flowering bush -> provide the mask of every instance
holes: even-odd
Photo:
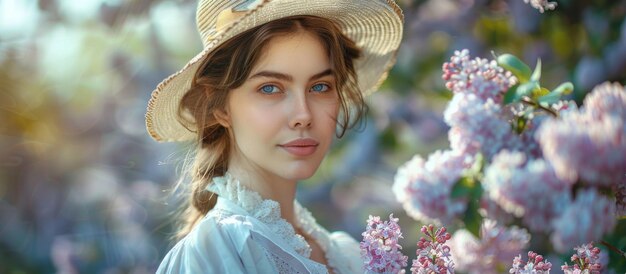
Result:
[[[422,223],[434,223],[460,229],[456,230],[446,246],[454,261],[449,263],[460,271],[480,273],[549,273],[552,266],[543,256],[531,251],[526,262],[521,255],[531,245],[531,234],[534,238],[532,247],[563,254],[578,245],[574,266],[561,268],[567,273],[592,273],[597,267],[593,264],[597,249],[590,248],[590,242],[600,241],[624,259],[626,254],[603,240],[615,239],[618,226],[622,231],[626,212],[626,89],[619,83],[585,81],[589,73],[575,80],[584,91],[591,90],[584,99],[573,96],[574,85],[567,82],[550,89],[541,85],[541,59],[533,70],[512,54],[495,56],[494,60],[471,57],[468,49],[455,52],[442,68],[446,88],[451,91],[452,97],[443,113],[444,121],[449,127],[448,136],[450,148],[437,151],[427,156],[416,155],[397,170],[392,191],[409,216]],[[555,9],[558,3],[546,0],[523,0],[541,12]],[[413,260],[413,272],[421,265],[433,266],[436,256]],[[440,270],[422,267],[436,273]]]
[[[495,60],[471,59],[468,49],[456,52],[443,67],[443,78],[454,96],[444,113],[445,122],[450,126],[449,136],[451,151],[437,151],[425,161],[419,156],[400,167],[396,176],[393,191],[411,217],[423,222],[439,222],[445,224],[463,223],[475,236],[479,236],[480,224],[484,218],[490,218],[505,226],[516,220],[532,232],[547,233],[557,251],[563,252],[579,244],[597,240],[613,231],[617,217],[624,214],[624,187],[626,179],[626,92],[619,83],[606,83],[598,86],[588,95],[580,109],[572,102],[560,99],[574,89],[570,83],[563,84],[551,91],[539,85],[541,62],[533,72],[513,55],[502,55]],[[493,212],[504,212],[514,218],[507,218]]]
[[[546,235],[557,252],[565,252],[575,246],[598,240],[612,233],[619,217],[625,215],[626,163],[626,90],[619,83],[606,83],[596,86],[579,107],[572,101],[562,100],[575,87],[570,83],[565,83],[550,91],[540,85],[541,61],[532,73],[530,68],[514,56],[506,54],[491,60],[470,57],[468,49],[456,52],[443,66],[444,85],[454,94],[444,113],[444,120],[449,126],[450,150],[434,152],[425,159],[418,155],[398,169],[393,187],[394,194],[410,216],[419,221],[464,226],[469,233],[457,232],[452,239],[452,254],[464,254],[456,257],[459,269],[474,273],[496,273],[515,256],[502,251],[507,249],[518,255],[528,244],[530,236],[526,231]],[[534,253],[529,253],[529,260],[525,265],[520,256],[516,258],[511,273],[547,273],[551,265]],[[517,245],[507,239],[498,248],[498,235],[508,235],[506,226],[523,225],[514,229],[521,232]],[[490,250],[496,250],[489,262],[473,259],[488,256]]]

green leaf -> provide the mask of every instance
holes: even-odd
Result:
[[[542,66],[541,59],[538,59],[535,69],[530,79],[530,81],[534,81],[537,82],[540,80],[541,76],[541,72]]]
[[[465,225],[466,229],[478,238],[480,238],[480,228],[483,221],[483,217],[479,214],[480,202],[480,197],[482,194],[482,187],[477,187],[473,193],[472,198],[469,200],[467,209],[462,219]]]
[[[551,93],[550,92],[547,88],[541,87],[538,89],[534,89],[532,93],[532,98],[535,100],[537,100],[539,97],[544,96]]]
[[[561,95],[557,93],[553,92],[546,95],[542,96],[537,99],[538,103],[543,106],[548,106],[556,103],[561,100]]]
[[[571,93],[573,91],[574,87],[572,83],[570,82],[567,82],[563,83],[553,90],[552,93],[557,93],[562,95],[566,95]]]
[[[504,94],[503,103],[505,105],[519,101],[521,98],[517,98],[516,95],[516,91],[519,85],[516,84],[508,89],[506,93]]]
[[[523,97],[532,97],[532,96],[536,91],[541,89],[541,88],[537,82],[528,82],[518,86],[515,96],[520,99]]]
[[[523,62],[519,59],[513,55],[509,54],[504,54],[497,57],[497,62],[500,66],[514,74],[518,79],[520,83],[524,83],[528,82],[531,76],[531,71],[529,67]]]
[[[472,179],[467,177],[468,176],[463,176],[455,183],[451,191],[451,198],[458,198],[468,196],[472,193],[472,189],[474,185],[474,183]]]
[[[523,117],[518,117],[516,123],[515,127],[515,131],[517,134],[521,134],[525,128],[527,123],[527,120]]]
[[[562,100],[562,96],[568,94],[572,92],[574,87],[572,83],[571,82],[567,82],[560,85],[552,91],[542,95],[537,98],[537,101],[540,105],[544,106],[548,106],[558,102]],[[543,94],[546,91],[542,91]]]

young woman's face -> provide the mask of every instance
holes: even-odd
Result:
[[[263,54],[252,70],[248,78],[242,86],[230,92],[225,113],[226,120],[234,137],[234,150],[230,165],[235,165],[255,172],[288,180],[297,180],[309,178],[314,174],[328,149],[335,134],[336,120],[339,110],[339,98],[337,93],[335,79],[326,50],[317,38],[308,32],[301,31],[292,35],[273,38],[266,47]]]

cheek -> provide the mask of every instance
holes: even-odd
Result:
[[[335,104],[326,104],[319,106],[318,120],[322,127],[328,131],[332,131],[334,133],[337,123],[339,112],[339,103]]]
[[[235,111],[231,113],[233,129],[235,133],[235,138],[242,142],[249,142],[250,138],[261,141],[268,141],[265,137],[271,137],[280,126],[279,115],[276,113],[278,109],[255,104],[240,104]]]

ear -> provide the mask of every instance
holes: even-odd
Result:
[[[214,111],[213,114],[215,118],[219,124],[226,128],[229,128],[231,123],[230,122],[230,116],[227,110],[225,109],[218,109]]]

